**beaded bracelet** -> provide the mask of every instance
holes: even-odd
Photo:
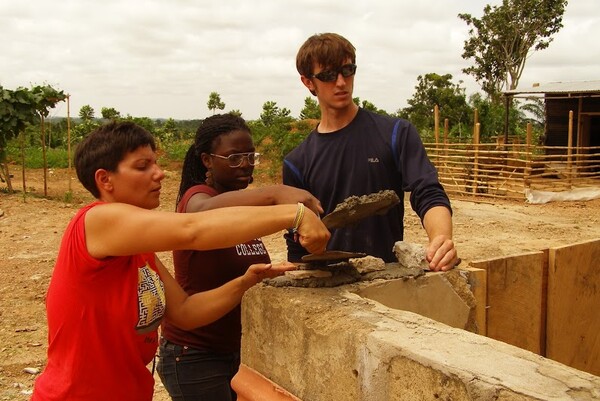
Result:
[[[293,224],[292,232],[294,233],[294,236],[296,236],[299,227],[303,218],[305,211],[305,206],[303,203],[299,202],[298,201],[298,205],[296,215]]]

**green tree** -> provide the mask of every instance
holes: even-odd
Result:
[[[16,137],[21,136],[21,151],[24,159],[24,149],[25,143],[24,132],[27,126],[38,124],[49,115],[49,109],[54,108],[57,103],[66,99],[66,95],[61,91],[55,89],[49,85],[38,86],[29,89],[20,87],[15,90],[8,90],[0,86],[0,174],[6,181],[8,185],[8,189],[12,192],[12,186],[10,180],[10,175],[6,161],[6,146],[9,140]],[[45,152],[45,139],[42,134],[41,141],[44,157],[44,169],[46,165]],[[25,183],[23,179],[23,194],[25,194]],[[22,168],[24,169],[24,160],[22,160]],[[44,181],[44,186],[46,190],[46,181]]]
[[[295,119],[289,115],[292,113],[286,108],[280,108],[275,101],[268,101],[263,104],[263,110],[258,120],[249,122],[254,141],[265,155],[265,159],[270,161],[270,174],[274,177],[280,170],[281,164],[283,157],[297,145],[304,138],[297,131],[293,125]]]
[[[465,126],[468,122],[471,114],[471,110],[466,100],[465,89],[460,87],[460,84],[453,84],[451,74],[440,75],[435,73],[429,73],[422,76],[418,76],[418,81],[412,98],[407,101],[409,106],[397,112],[398,116],[411,121],[423,136],[429,136],[433,129],[435,121],[434,110],[435,105],[439,105],[440,119],[448,118],[450,126],[451,134],[458,136],[465,130]]]
[[[260,116],[261,122],[266,126],[270,126],[279,123],[287,123],[292,121],[294,119],[290,116],[291,112],[288,108],[279,108],[276,102],[272,101],[268,101],[264,103],[262,108],[263,110]]]
[[[79,116],[85,123],[94,119],[95,112],[93,108],[89,105],[85,105],[80,108],[79,115]]]
[[[304,100],[304,107],[301,111],[299,116],[301,120],[312,119],[321,119],[321,111],[317,101],[308,95]]]
[[[529,98],[526,98],[520,108],[526,115],[524,119],[525,123],[531,123],[534,128],[543,130],[545,123],[546,116],[545,105],[544,100],[540,98],[533,97]]]
[[[504,136],[504,132],[506,120],[506,106],[492,101],[489,97],[484,97],[479,93],[471,96],[469,100],[472,107],[477,109],[480,126],[480,142],[488,142],[492,141],[493,137]],[[519,106],[519,102],[513,102],[509,107],[509,111],[508,132],[521,138],[524,139],[525,135],[525,126],[527,122],[527,117],[524,112]],[[469,137],[473,132],[468,132]]]
[[[553,40],[552,36],[562,28],[562,19],[568,0],[503,0],[502,5],[496,6],[485,5],[484,14],[480,19],[466,13],[457,15],[470,26],[469,37],[464,44],[464,51],[462,55],[463,59],[473,59],[474,64],[462,71],[473,76],[480,85],[485,93],[496,103],[500,102],[500,94],[504,88],[516,90],[530,52],[546,49]]]
[[[103,107],[101,110],[101,114],[103,119],[111,120],[114,121],[118,120],[121,116],[119,111],[112,107],[108,108],[109,107]]]
[[[86,137],[90,133],[101,125],[101,123],[99,120],[91,119],[85,119],[80,122],[74,125],[72,131],[72,143],[76,143],[80,141]]]
[[[134,117],[130,115],[127,115],[124,119],[124,120],[132,122],[142,127],[154,135],[157,135],[156,129],[156,125],[155,121],[148,117]]]
[[[211,92],[209,96],[209,99],[207,103],[208,109],[212,111],[214,116],[216,110],[223,110],[225,107],[225,103],[221,101],[221,98],[218,92]]]
[[[175,139],[181,140],[182,139],[178,130],[176,122],[173,118],[168,118],[170,119],[165,120],[160,129],[157,129],[157,132],[162,132],[159,135],[163,140],[168,141]]]
[[[238,117],[242,117],[242,113],[239,109],[236,109],[229,111],[229,114],[231,114]]]

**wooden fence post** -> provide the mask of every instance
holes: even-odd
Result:
[[[68,143],[67,147],[68,161],[68,173],[69,177],[68,184],[68,189],[70,195],[72,191],[72,183],[71,185],[72,178],[71,145],[71,136],[70,113],[70,96],[68,93],[66,97],[67,101],[67,139]]]
[[[478,171],[479,167],[478,163],[479,153],[480,129],[480,123],[475,124],[475,133],[473,138],[474,152],[473,178],[473,186],[472,191],[474,195],[477,193],[478,183]]]
[[[435,160],[434,164],[438,170],[439,172],[439,163],[440,165],[439,158],[439,109],[438,104],[434,105],[434,130],[435,152]]]
[[[41,115],[41,140],[43,160],[43,179],[44,197],[48,197],[47,186],[47,170],[48,170],[47,166],[46,143],[45,124],[45,120],[43,115]]]
[[[530,186],[530,182],[529,177],[531,173],[532,154],[531,153],[532,131],[532,124],[527,122],[526,131],[526,150],[525,154],[526,160],[525,159],[524,178],[524,187],[528,189]]]
[[[444,167],[447,168],[448,152],[448,146],[449,126],[449,121],[447,117],[444,121],[444,139],[443,137],[444,150],[443,154],[444,158]]]
[[[567,167],[568,187],[570,190],[572,179],[572,161],[573,131],[573,111],[571,110],[569,111],[568,134],[568,138],[567,161]]]
[[[445,118],[444,123],[444,137],[443,142],[444,140],[444,145],[447,145],[448,141],[449,131],[449,122],[448,118]]]
[[[437,104],[434,107],[434,131],[436,147],[439,142],[439,108]]]

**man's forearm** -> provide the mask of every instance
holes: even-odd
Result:
[[[442,235],[449,239],[452,239],[453,232],[452,227],[452,217],[449,209],[444,206],[435,206],[428,210],[425,214],[423,221],[423,225],[430,241],[434,238]]]

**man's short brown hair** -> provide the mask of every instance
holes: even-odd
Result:
[[[309,78],[313,73],[314,64],[320,65],[324,68],[336,68],[346,63],[349,58],[353,64],[356,60],[355,47],[345,38],[340,35],[333,33],[323,33],[321,34],[316,34],[308,38],[300,48],[297,54],[296,61],[296,65],[298,73]]]

